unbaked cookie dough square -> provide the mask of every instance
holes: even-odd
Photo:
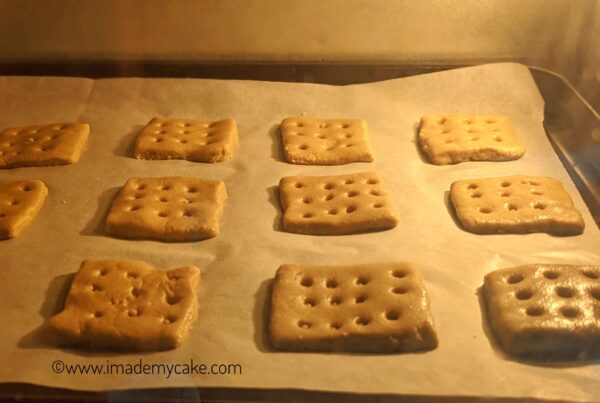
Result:
[[[572,200],[559,181],[549,177],[517,175],[513,176],[466,180],[462,180],[451,183],[450,198],[462,226],[468,231],[481,234],[496,233],[520,233],[543,232],[562,235],[576,235],[583,232],[585,225],[580,214],[573,204]]]
[[[107,232],[111,235],[122,238],[152,239],[166,241],[195,241],[217,236],[219,232],[219,224],[227,194],[224,182],[188,177],[166,177],[162,178],[130,178],[114,202],[106,220]]]
[[[28,227],[38,214],[44,203],[48,190],[43,182],[38,180],[26,180],[0,184],[0,240],[3,240],[17,237],[26,227]]]
[[[153,118],[138,134],[135,147],[135,157],[139,159],[152,160],[181,159],[196,162],[206,162],[211,163],[223,161],[231,158],[238,140],[238,131],[234,119],[226,119],[212,122],[186,119]]]
[[[7,168],[43,166],[63,165],[72,164],[78,161],[86,143],[90,130],[89,124],[83,123],[59,123],[46,125],[8,128],[0,132],[0,169]]]
[[[518,159],[524,154],[525,148],[514,132],[509,118],[505,116],[465,116],[429,115],[422,118],[418,137],[421,148],[428,156],[431,162],[437,165],[453,164],[466,161],[502,161]]]
[[[487,318],[494,333],[502,348],[512,355],[525,356],[533,356],[546,359],[569,357],[583,358],[600,353],[600,267],[587,265],[531,264],[490,272],[485,277],[482,289],[487,311]]]
[[[369,145],[367,131],[367,124],[365,120],[351,119],[318,119],[303,117],[293,117],[282,120],[281,131],[284,151],[287,161],[294,164],[317,165],[338,165],[356,162],[373,162],[373,156]]]
[[[158,270],[142,262],[123,260],[86,260],[82,264],[73,281],[68,294],[64,310],[48,320],[50,327],[56,335],[59,343],[66,346],[135,351],[166,350],[176,348],[184,342],[197,317],[198,304],[197,299],[197,289],[200,279],[200,271],[195,265],[166,271]]]
[[[429,301],[418,269],[410,263],[398,262],[396,263],[365,264],[342,266],[317,266],[283,265],[278,269],[273,286],[269,331],[270,339],[275,349],[295,351],[337,351],[383,353],[421,351],[435,349],[439,343],[429,305]]]
[[[319,235],[341,235],[372,231],[380,231],[390,229],[396,226],[398,221],[390,197],[379,176],[373,172],[365,172],[352,174],[335,176],[299,176],[285,177],[280,180],[279,187],[281,201],[283,209],[283,229],[289,232]]]

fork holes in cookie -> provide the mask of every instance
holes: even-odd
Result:
[[[329,300],[329,304],[333,306],[336,306],[341,304],[342,302],[341,298],[339,297],[331,297]]]
[[[164,317],[162,321],[163,324],[170,324],[176,321],[178,319],[174,316],[171,315]]]
[[[103,289],[103,287],[98,284],[92,284],[91,289],[91,291],[96,292],[102,291]]]
[[[190,210],[184,210],[182,214],[183,217],[192,217],[194,216],[194,212]]]
[[[370,318],[369,318],[365,316],[359,316],[355,318],[355,324],[359,326],[367,326],[370,322]]]
[[[138,190],[142,190],[146,189],[147,185],[143,184],[140,184],[136,186],[135,189]]]
[[[520,273],[514,273],[509,276],[506,281],[509,284],[517,284],[524,280],[524,275]]]
[[[336,215],[338,214],[338,210],[336,209],[330,209],[326,212],[330,215]]]
[[[356,285],[360,285],[364,286],[364,285],[368,284],[369,280],[367,277],[359,276],[361,277],[359,277],[355,279],[355,283]]]
[[[342,326],[342,324],[338,322],[334,322],[330,324],[330,328],[337,330],[339,330]]]
[[[334,279],[328,279],[325,284],[327,288],[337,288],[338,284],[338,282]]]
[[[561,307],[559,311],[562,316],[569,319],[573,319],[580,315],[581,313],[579,309],[574,307]]]
[[[301,183],[297,183],[293,186],[296,188],[302,188],[305,186]]]
[[[384,207],[384,204],[382,203],[375,203],[371,206],[374,208],[380,208]]]
[[[381,193],[379,191],[375,190],[371,190],[369,193],[371,194],[369,195],[377,196],[381,196]]]
[[[400,315],[397,311],[387,311],[385,314],[385,319],[387,319],[389,321],[395,321],[399,319]]]
[[[574,290],[568,287],[556,287],[555,290],[556,293],[559,297],[564,298],[572,298],[574,295]]]
[[[166,211],[161,211],[160,213],[159,211],[157,215],[162,218],[164,218],[168,216],[168,212]]]
[[[590,278],[591,279],[598,279],[600,276],[600,275],[598,272],[589,270],[587,270],[582,272],[582,274],[586,277]]]
[[[328,194],[325,198],[326,201],[329,201],[335,198],[335,195],[331,194]]]
[[[477,189],[478,187],[478,185],[476,184],[472,183],[467,185],[467,189]]]
[[[312,298],[305,298],[303,302],[304,304],[305,305],[309,307],[314,307],[316,305],[316,301]]]
[[[506,203],[505,206],[505,208],[509,211],[517,211],[518,209],[518,207],[514,204],[510,203]]]
[[[543,210],[547,207],[545,203],[539,202],[537,202],[533,204],[533,207],[534,209]]]
[[[503,140],[504,139],[500,136],[495,136],[493,137],[494,141],[498,142],[502,142]]]
[[[600,288],[596,288],[594,289],[590,289],[590,295],[597,300],[600,301]]]
[[[470,196],[472,198],[481,198],[482,194],[479,192],[474,192],[476,193],[471,193]]]
[[[134,272],[127,272],[126,275],[127,278],[134,279],[138,278],[138,274]]]
[[[306,213],[302,215],[302,218],[309,219],[313,217],[313,214],[309,213]]]
[[[378,181],[375,179],[370,179],[366,181],[367,184],[372,185],[378,184]]]
[[[312,278],[308,277],[303,277],[300,282],[301,285],[305,287],[310,287],[312,286],[314,282]]]
[[[529,316],[540,316],[544,314],[544,310],[542,307],[536,306],[531,306],[533,307],[528,307],[525,312]]]
[[[312,199],[308,197],[302,199],[302,203],[306,204],[310,204],[312,201]]]
[[[103,316],[103,313],[99,311],[94,312],[92,315],[94,318],[99,318]]]
[[[407,272],[402,270],[395,270],[391,272],[391,275],[396,278],[403,278],[407,276]]]
[[[543,195],[543,192],[536,189],[531,189],[531,193],[535,195]]]
[[[163,202],[168,202],[168,198],[167,198],[163,196],[162,196],[158,198],[159,201],[165,203]]]
[[[168,295],[167,294],[166,299],[167,304],[172,305],[178,304],[181,300],[178,296],[172,295]]]
[[[350,214],[356,211],[357,209],[357,207],[352,205],[353,206],[348,206],[345,211],[346,211],[346,213]]]
[[[311,327],[311,323],[307,321],[302,320],[297,322],[298,327],[305,329],[309,329]]]
[[[487,207],[482,207],[484,208],[479,208],[479,212],[484,214],[488,214],[492,212],[492,209]]]
[[[559,277],[559,273],[558,273],[554,271],[545,271],[542,273],[545,278],[550,279],[556,279]]]
[[[511,183],[507,181],[504,181],[499,184],[503,187],[508,187],[512,184]]]
[[[328,183],[324,185],[324,189],[329,190],[333,189],[334,188],[334,184],[330,183]]]
[[[10,205],[12,206],[17,205],[20,203],[19,200],[14,199],[10,201],[9,204]]]
[[[349,192],[345,195],[348,197],[354,197],[359,195],[359,193],[355,191],[350,191],[352,192]]]
[[[526,300],[530,299],[533,295],[532,291],[528,289],[522,289],[524,290],[519,290],[519,291],[515,293],[515,297],[519,300]]]
[[[508,197],[512,194],[509,192],[503,192],[499,194],[501,195],[499,196],[504,197]]]
[[[345,180],[344,183],[345,184],[347,185],[351,185],[355,183],[355,181],[351,179],[347,179],[349,180]]]
[[[402,294],[406,294],[408,291],[409,290],[405,287],[395,287],[390,290],[392,293],[401,295]]]
[[[361,304],[365,302],[368,298],[368,296],[366,295],[359,295],[354,299],[354,303],[357,304]]]
[[[129,206],[129,211],[136,211],[141,209],[141,206],[135,205],[130,207]]]
[[[135,298],[136,298],[140,297],[142,293],[141,289],[137,288],[132,288],[131,293],[131,295]]]
[[[140,310],[133,308],[135,309],[130,309],[128,312],[128,316],[132,317],[136,317],[140,315],[141,314]]]
[[[308,145],[304,144],[303,144],[299,146],[299,149],[303,150],[307,150],[308,149]]]

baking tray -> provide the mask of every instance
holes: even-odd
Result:
[[[530,69],[546,102],[545,129],[551,141],[598,222],[598,206],[597,191],[598,179],[590,175],[594,173],[594,163],[600,160],[591,153],[576,153],[582,146],[582,142],[573,142],[577,128],[586,127],[598,128],[597,115],[562,78],[538,69]],[[363,396],[352,394],[301,391],[273,391],[227,388],[202,389],[186,388],[97,393],[91,392],[78,392],[20,384],[2,384],[0,388],[0,397],[16,399],[25,398],[39,399],[110,400],[130,399],[159,400],[174,399],[182,401],[220,401],[225,400],[248,401],[262,400],[267,401],[290,400],[351,401],[435,401],[445,400],[478,401],[482,399],[465,397],[431,398],[419,396]],[[397,77],[447,69],[453,66],[403,69],[398,66],[331,66],[286,65],[279,66],[280,70],[272,79],[279,81],[306,82],[317,82],[343,84],[355,82],[361,71],[367,75],[361,82],[377,81],[381,79]],[[251,69],[242,68],[234,77],[229,76],[224,78],[255,78]],[[569,130],[575,121],[582,123]],[[589,166],[593,169],[583,169],[579,166]],[[553,99],[547,99],[548,94],[554,95]],[[493,399],[493,401],[504,401],[508,399]],[[286,74],[290,75],[288,80],[283,79]],[[320,70],[322,79],[318,80]]]

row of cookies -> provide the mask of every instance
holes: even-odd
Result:
[[[440,165],[465,161],[499,161],[520,158],[526,150],[515,134],[507,117],[489,116],[453,116],[427,115],[420,120],[419,141],[422,149],[433,163]],[[237,125],[232,118],[212,122],[187,119],[153,118],[139,133],[136,139],[134,156],[139,159],[181,159],[198,162],[219,162],[230,158],[238,141]],[[285,118],[280,125],[284,153],[288,162],[296,164],[331,165],[373,161],[366,121],[358,119],[317,119],[305,117]],[[74,163],[78,160],[88,138],[90,127],[84,123],[64,123],[48,125],[7,128],[0,133],[0,168],[11,168],[23,166],[42,166]]]
[[[190,241],[206,239],[218,235],[220,218],[223,213],[227,193],[224,182],[188,177],[158,177],[152,178],[129,178],[114,202],[106,220],[107,234],[122,238],[152,239],[166,241]],[[504,177],[455,181],[450,188],[450,199],[463,228],[474,233],[516,233],[545,232],[564,235],[580,234],[584,227],[583,219],[558,181],[552,178],[527,176]],[[398,221],[391,198],[379,176],[372,171],[332,176],[301,176],[285,177],[280,180],[279,191],[283,211],[282,228],[289,232],[320,235],[341,235],[390,229],[396,226]],[[0,239],[14,238],[31,223],[42,207],[48,190],[40,180],[0,183]]]
[[[286,351],[334,351],[384,353],[434,350],[438,345],[438,336],[420,271],[412,264],[404,262],[387,263],[333,266],[282,265],[276,273],[272,290],[267,333],[274,348]],[[200,279],[200,270],[193,266],[164,271],[155,269],[142,262],[119,260],[86,260],[82,264],[73,281],[63,310],[48,321],[58,343],[66,346],[137,351],[142,350],[163,350],[175,348],[185,341],[198,316],[197,290]],[[510,354],[538,358],[583,357],[600,353],[600,266],[527,265],[493,271],[485,276],[482,288],[487,319],[501,347]]]

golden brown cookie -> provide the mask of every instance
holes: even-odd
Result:
[[[166,177],[162,178],[132,178],[127,181],[121,192],[114,202],[106,220],[108,233],[117,237],[126,238],[138,238],[153,239],[165,241],[191,241],[209,238],[217,236],[219,232],[219,223],[227,193],[223,182],[186,177]]]
[[[583,265],[532,264],[494,271],[485,276],[483,290],[490,325],[502,347],[510,354],[539,356],[545,358],[565,356],[577,356],[581,358],[587,355],[600,353],[600,267]]]
[[[90,129],[89,125],[84,123],[61,123],[39,126],[31,126],[5,129],[0,134],[0,168],[9,168],[33,166],[47,166],[72,164],[78,161],[88,138]]]
[[[341,266],[316,266],[282,265],[277,272],[273,288],[269,332],[270,338],[274,347],[281,350],[302,351],[344,351],[380,353],[417,351],[435,349],[438,344],[437,336],[429,306],[429,302],[418,270],[410,263],[384,263]]]
[[[283,210],[283,230],[290,232],[321,235],[337,235],[350,234],[368,231],[378,231],[390,229],[396,226],[398,221],[395,215],[390,198],[379,176],[373,171],[353,174],[336,176],[301,176],[285,177],[280,180],[279,189]]]
[[[34,220],[44,203],[48,190],[42,181],[36,180],[26,180],[0,184],[0,240],[4,239],[15,238]]]
[[[82,264],[73,281],[68,294],[64,310],[50,319],[50,326],[58,336],[61,345],[87,347],[95,349],[110,349],[135,351],[148,350],[164,350],[176,348],[187,338],[190,329],[196,321],[198,308],[197,297],[197,289],[200,278],[200,271],[194,265],[166,271],[157,270],[142,262],[123,260],[86,260]]]
[[[565,235],[575,235],[583,232],[585,225],[581,215],[574,206],[571,199],[558,180],[548,177],[519,175],[513,176],[455,181],[451,186],[450,197],[458,218],[465,229],[471,232],[483,234],[490,233],[519,233],[542,232]]]
[[[208,162],[212,163],[221,161],[231,158],[238,139],[238,131],[234,119],[226,119],[212,122],[186,119],[176,119],[154,118],[138,134],[135,147],[135,157],[139,159],[153,160],[180,159],[197,162]]]
[[[373,162],[373,156],[369,145],[367,131],[367,124],[365,120],[349,119],[318,119],[303,117],[285,118],[281,124],[281,131],[284,151],[287,161],[295,164],[318,165],[338,165],[356,162]]]
[[[509,118],[504,116],[464,116],[430,115],[422,118],[418,137],[421,148],[428,156],[431,162],[438,165],[453,164],[466,161],[502,161],[518,159],[524,154],[525,148],[513,130]]]

